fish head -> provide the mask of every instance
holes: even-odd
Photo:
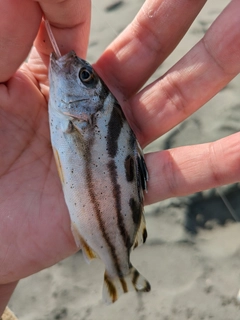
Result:
[[[49,76],[50,90],[49,105],[54,107],[55,110],[63,114],[71,115],[78,118],[80,114],[91,115],[95,113],[101,109],[103,104],[101,103],[105,97],[108,91],[106,86],[88,62],[78,57],[74,51],[71,51],[58,59],[55,53],[52,53],[50,60]]]

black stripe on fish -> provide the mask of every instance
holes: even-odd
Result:
[[[125,160],[124,162],[126,178],[128,182],[132,182],[134,178],[135,169],[134,166],[134,160],[132,156],[128,155]]]
[[[134,198],[130,198],[129,203],[129,205],[131,209],[132,213],[132,217],[133,221],[135,224],[135,225],[139,226],[141,220],[142,214],[142,210],[141,206]]]
[[[119,112],[122,119],[125,120],[126,120],[126,118],[119,103],[118,102],[114,96],[115,101],[114,102],[114,107],[118,109]]]
[[[92,175],[91,165],[92,161],[91,156],[91,148],[94,144],[94,138],[92,137],[89,141],[89,145],[90,147],[86,155],[85,163],[86,169],[86,180],[88,192],[92,203],[99,226],[100,229],[103,237],[110,250],[110,253],[112,257],[112,260],[118,275],[122,277],[122,272],[120,266],[117,254],[115,248],[110,239],[106,231],[104,223],[101,217],[100,203],[99,202],[94,192],[94,181]]]
[[[117,181],[118,174],[117,172],[117,168],[114,160],[110,160],[108,163],[109,174],[111,179],[113,192],[113,196],[115,201],[115,208],[117,215],[117,222],[120,233],[123,239],[125,245],[128,250],[130,250],[131,246],[131,241],[124,224],[124,220],[122,215],[121,200],[121,190],[120,186]]]
[[[122,293],[126,293],[132,289],[134,289],[138,292],[148,292],[152,289],[148,281],[133,267],[131,263],[129,263],[129,272],[123,277],[113,277],[113,278],[108,276],[107,272],[105,272],[104,278],[104,282],[103,295],[107,303],[111,302],[111,303],[115,302]],[[120,282],[122,288],[120,288],[119,283]]]
[[[140,275],[138,271],[136,270],[137,269],[133,270],[133,275],[132,282],[134,286],[135,287],[136,287],[137,281]],[[131,268],[132,269],[133,269],[132,265]]]
[[[107,140],[107,145],[108,155],[112,158],[114,158],[116,156],[118,149],[118,139],[120,135],[123,126],[124,118],[122,117],[122,113],[118,107],[114,106],[113,107],[112,111],[108,125]]]
[[[127,283],[125,279],[126,278],[121,277],[113,279],[109,278],[106,272],[105,271],[104,278],[104,282],[109,295],[111,299],[112,304],[113,303],[118,299],[118,295],[122,293],[120,292],[118,292],[117,287],[116,289],[115,283],[117,284],[118,279],[122,287],[123,293],[127,293],[129,291],[128,288]]]
[[[99,93],[99,97],[100,101],[99,105],[102,105],[103,106],[106,99],[109,94],[109,90],[105,83],[103,82],[101,78],[99,78],[99,80],[101,83],[101,91]]]
[[[105,271],[104,277],[104,281],[106,285],[108,292],[112,300],[112,302],[114,302],[118,299],[116,287],[114,285],[110,280],[107,275]]]
[[[125,293],[129,292],[128,291],[127,283],[126,282],[124,278],[119,278],[124,294]]]
[[[128,142],[130,150],[135,150],[136,148],[136,137],[133,131],[131,129],[129,140],[128,138]]]
[[[138,164],[138,168],[140,180],[141,186],[143,190],[147,190],[148,173],[145,161],[143,156],[139,154],[138,153],[137,160]]]
[[[131,264],[131,268],[130,271],[132,274],[132,282],[134,286],[136,291],[149,292],[151,289],[150,283],[144,278],[141,275]]]
[[[147,230],[148,229],[144,228],[143,233],[143,243],[145,243],[147,238]]]

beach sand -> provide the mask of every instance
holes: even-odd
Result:
[[[237,296],[240,285],[240,225],[234,221],[232,214],[240,216],[239,184],[184,197],[171,199],[146,207],[146,217],[149,236],[145,245],[132,252],[132,263],[151,283],[152,289],[150,293],[138,294],[132,292],[124,295],[113,305],[105,306],[101,301],[104,267],[100,261],[94,260],[90,265],[86,264],[80,252],[50,268],[23,280],[19,284],[9,304],[20,320],[97,320],[118,320],[122,319],[141,320],[187,320],[205,320],[209,319],[224,320],[240,319],[240,306]],[[147,152],[184,145],[209,142],[239,131],[240,115],[240,77],[238,76],[225,88],[202,108],[187,120],[146,148]],[[91,36],[88,55],[88,60],[93,63],[110,42],[131,21],[144,1],[137,0],[115,1],[105,0],[100,1],[94,0],[93,5],[93,12]],[[223,0],[211,0],[206,5],[186,35],[177,48],[156,72],[152,80],[160,76],[177,61],[196,43],[200,40],[206,30],[229,1]],[[186,226],[190,232],[185,231]]]

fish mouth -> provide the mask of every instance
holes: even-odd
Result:
[[[59,57],[58,56],[55,52],[52,52],[51,56],[51,60],[58,61],[64,60],[72,58],[75,58],[77,56],[74,50],[71,50],[71,51],[64,55]]]
[[[61,69],[68,66],[69,65],[77,58],[77,56],[74,50],[71,51],[64,55],[59,57],[58,56],[55,52],[52,52],[50,56],[50,64],[51,68],[56,69]]]
[[[57,56],[58,55],[54,52],[52,52],[50,56],[50,60],[53,61],[55,61],[59,59]]]

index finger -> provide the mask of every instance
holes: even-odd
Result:
[[[38,3],[34,1],[24,0],[19,1],[11,0],[6,1],[4,0],[0,0],[0,71],[0,83],[6,82],[15,72],[23,61],[25,60],[32,46],[33,41],[37,33],[41,19],[42,14]]]
[[[43,14],[48,19],[52,26],[54,34],[63,54],[73,49],[83,58],[86,54],[88,42],[88,37],[90,25],[90,16],[91,4],[90,0],[70,0],[66,1],[50,0],[35,1],[25,0],[18,1],[12,0],[0,0],[0,71],[0,84],[9,80],[26,58],[33,45],[34,40],[37,35],[35,43],[37,52],[44,57],[46,56],[46,65],[48,56],[52,50],[48,37],[43,27],[38,31]]]
[[[125,99],[137,92],[145,83],[161,63],[162,63],[178,44],[207,0],[190,1],[186,0],[181,0],[177,1],[173,0],[147,0],[145,2],[133,21],[110,45],[96,63],[95,68],[102,78],[103,78],[120,101]],[[120,93],[123,97],[119,96]]]
[[[48,1],[50,0],[41,0],[39,3],[45,17],[51,25],[53,33],[62,55],[63,55],[73,49],[80,57],[85,58],[87,50],[90,26],[91,8],[91,0],[74,0],[62,1],[60,2],[56,0]],[[45,55],[48,57],[52,51],[52,47],[46,33],[45,27],[41,27],[38,35],[34,44],[40,55]]]

